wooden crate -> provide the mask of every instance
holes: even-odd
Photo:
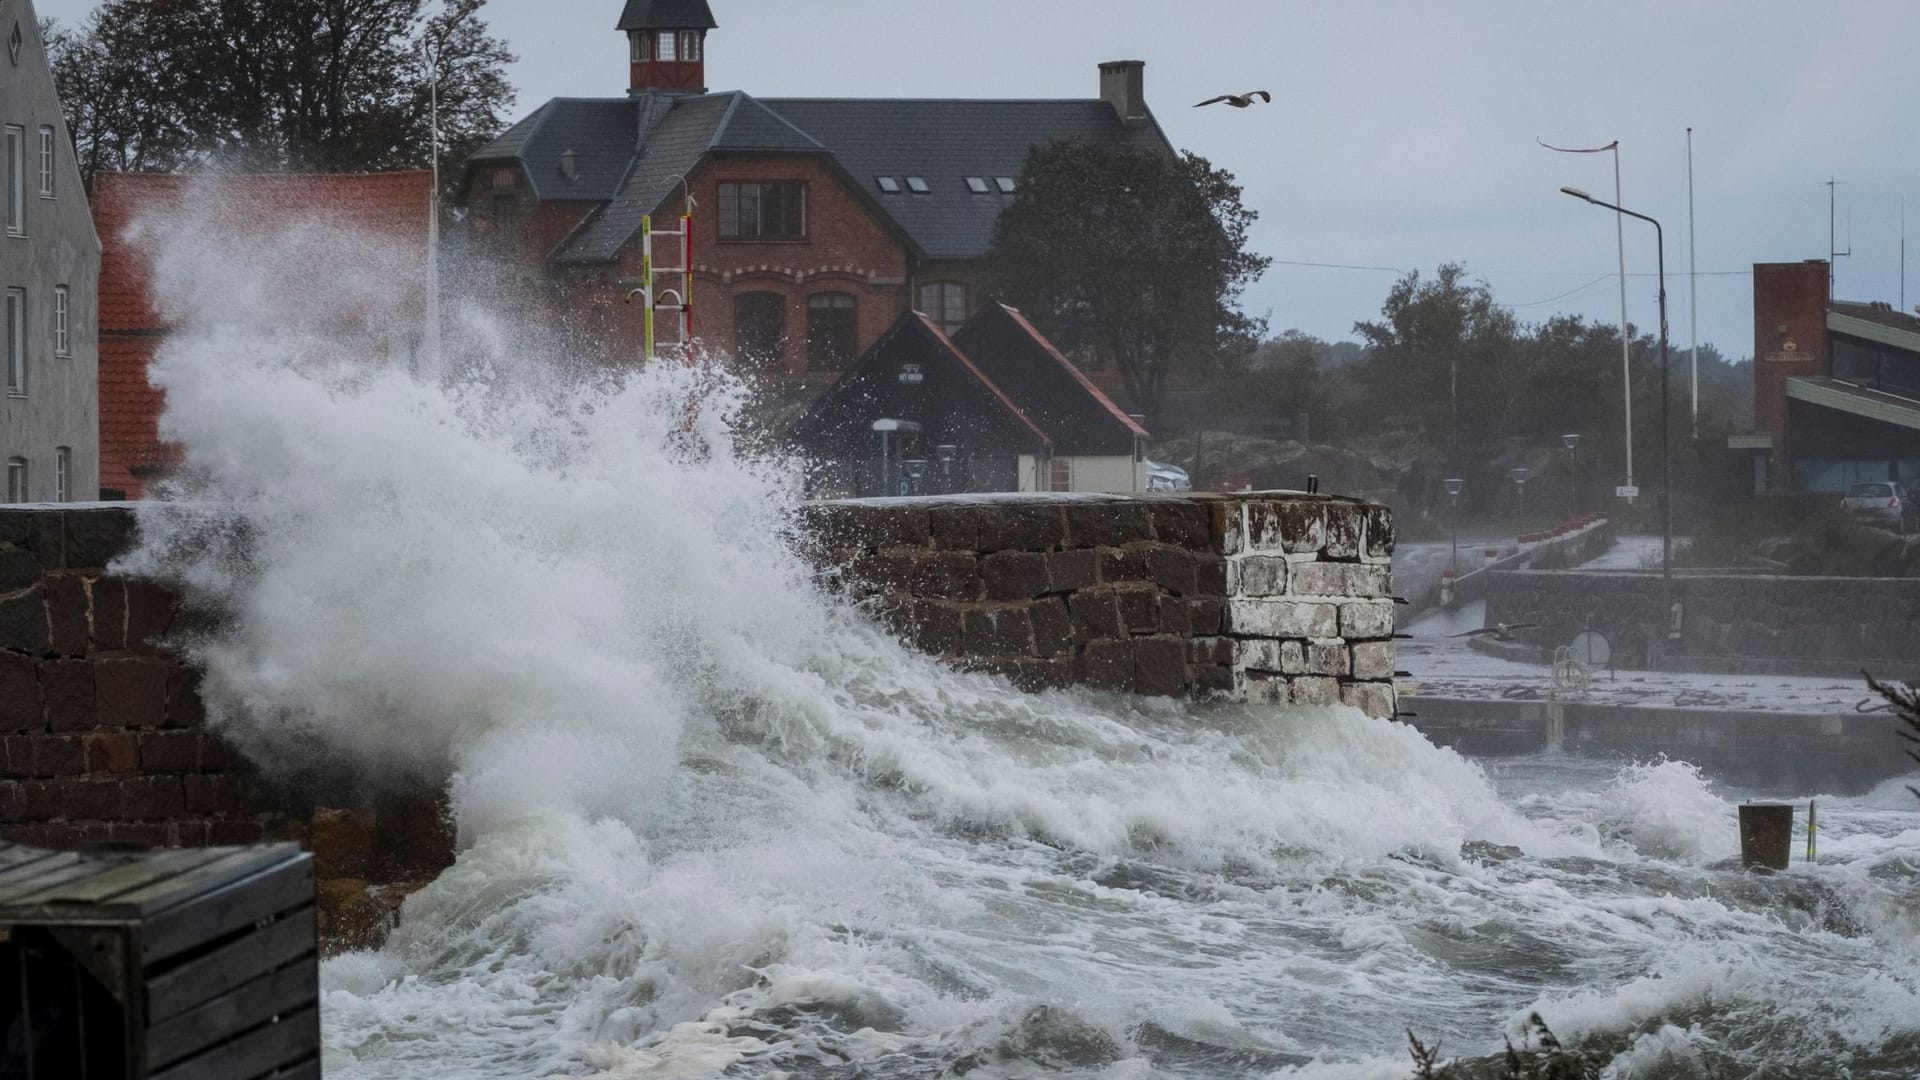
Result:
[[[0,1077],[48,1080],[316,1080],[320,1076],[315,897],[312,859],[293,844],[147,852],[105,850],[67,854],[0,842]]]

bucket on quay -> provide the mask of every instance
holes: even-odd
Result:
[[[1767,804],[1747,803],[1738,807],[1742,863],[1746,867],[1783,871],[1788,868],[1793,830],[1794,808],[1791,804]]]

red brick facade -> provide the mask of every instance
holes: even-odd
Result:
[[[1755,419],[1757,428],[1774,436],[1770,482],[1777,488],[1790,488],[1793,482],[1787,385],[1789,378],[1825,376],[1830,370],[1828,351],[1829,264],[1822,259],[1798,263],[1756,264],[1754,268],[1754,337]]]

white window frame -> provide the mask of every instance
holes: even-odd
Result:
[[[30,389],[26,344],[25,293],[23,289],[11,288],[6,291],[4,322],[5,343],[6,391],[8,397],[26,398]]]
[[[70,308],[70,288],[65,285],[58,285],[54,291],[53,318],[52,322],[54,352],[57,357],[71,357]]]
[[[6,153],[7,212],[6,231],[8,235],[17,236],[25,235],[25,188],[26,184],[25,163],[25,129],[17,125],[8,125],[5,129]]]
[[[29,501],[29,482],[30,478],[28,461],[23,457],[10,457],[7,463],[7,503],[18,504]]]
[[[70,447],[61,446],[56,448],[55,463],[55,502],[65,503],[71,501],[71,478],[72,452]]]
[[[655,59],[661,62],[678,62],[679,58],[678,43],[678,31],[664,30],[658,32],[655,48]]]
[[[39,196],[46,199],[56,199],[55,174],[56,168],[55,129],[50,126],[42,126],[39,130]]]

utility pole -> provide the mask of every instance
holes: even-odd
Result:
[[[1829,300],[1833,298],[1837,280],[1835,271],[1838,257],[1850,257],[1852,253],[1850,248],[1844,252],[1837,249],[1836,216],[1836,187],[1845,183],[1831,177],[1825,184],[1829,189],[1829,230],[1830,234],[1829,253]]]
[[[1699,384],[1697,310],[1697,262],[1695,242],[1695,217],[1692,127],[1687,127],[1687,143],[1688,216],[1689,246],[1688,261],[1690,285],[1690,336],[1691,434],[1697,444],[1699,437]]]

